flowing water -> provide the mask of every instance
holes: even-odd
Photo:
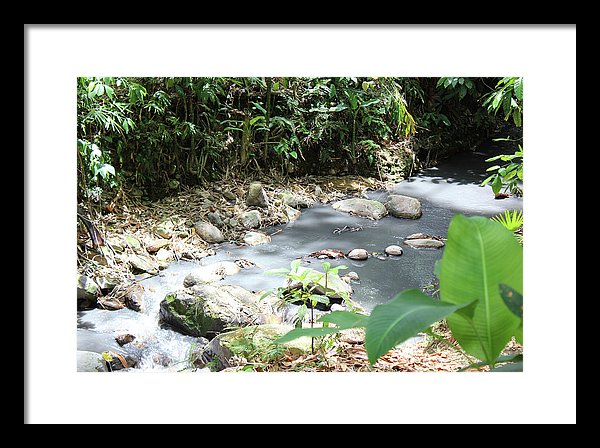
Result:
[[[345,260],[329,260],[333,266],[343,264],[359,275],[360,280],[353,283],[353,300],[367,310],[388,301],[405,288],[423,288],[434,284],[434,263],[443,256],[443,249],[411,248],[403,243],[405,237],[416,232],[445,237],[452,217],[456,214],[491,216],[510,209],[522,209],[522,199],[513,197],[495,200],[489,186],[483,187],[478,186],[486,176],[485,169],[491,165],[484,160],[502,151],[501,145],[488,145],[485,150],[459,154],[444,162],[394,186],[389,192],[377,191],[368,193],[369,198],[385,202],[388,194],[402,194],[420,199],[422,206],[422,217],[416,220],[400,219],[389,216],[376,221],[354,216],[333,210],[330,205],[319,205],[303,210],[299,219],[280,228],[273,234],[271,243],[252,247],[240,247],[224,243],[217,248],[217,254],[195,262],[175,262],[156,276],[141,281],[146,291],[144,311],[139,313],[126,309],[111,311],[98,309],[78,312],[77,349],[99,352],[110,350],[124,355],[131,354],[141,361],[138,367],[142,370],[180,370],[192,346],[202,341],[158,326],[159,304],[166,294],[182,287],[183,278],[196,267],[220,261],[232,261],[242,258],[252,261],[255,265],[223,280],[223,284],[236,284],[256,292],[282,286],[282,278],[263,274],[266,269],[289,267],[291,260],[303,258],[303,264],[320,270],[321,260],[306,257],[312,252],[324,249],[338,249],[345,253],[355,248],[362,248],[374,255],[363,261]],[[121,347],[114,340],[115,334],[128,333],[137,336],[134,342]],[[383,256],[384,248],[393,244],[403,247],[403,255],[396,257]],[[363,229],[358,231],[333,232],[345,226]]]

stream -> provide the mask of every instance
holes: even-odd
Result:
[[[510,209],[522,209],[522,198],[511,197],[500,200],[494,199],[490,186],[479,187],[490,165],[485,159],[508,150],[499,143],[489,143],[474,152],[461,153],[394,186],[388,191],[375,191],[367,193],[368,198],[385,202],[388,194],[401,194],[420,199],[422,207],[422,217],[416,220],[400,219],[390,216],[377,220],[370,220],[334,210],[330,204],[303,209],[300,218],[277,229],[269,229],[268,233],[273,233],[271,242],[265,245],[242,247],[224,243],[215,248],[217,254],[194,262],[176,261],[156,276],[140,281],[146,291],[144,312],[136,312],[126,308],[115,311],[96,309],[78,312],[77,349],[100,353],[107,351],[132,356],[139,360],[136,369],[127,369],[123,371],[177,371],[183,369],[191,348],[202,343],[198,338],[187,336],[158,326],[159,304],[166,294],[182,287],[184,277],[197,267],[220,261],[233,261],[242,257],[256,264],[222,280],[223,284],[235,284],[255,292],[281,287],[283,280],[280,276],[264,275],[265,270],[290,266],[290,261],[303,257],[303,265],[321,270],[321,260],[306,257],[309,253],[325,249],[338,249],[345,253],[355,248],[364,248],[372,255],[365,261],[344,260],[329,260],[332,266],[343,264],[349,268],[339,274],[354,270],[361,280],[352,284],[354,301],[368,312],[378,304],[385,303],[405,288],[422,288],[433,285],[435,278],[433,272],[435,262],[443,256],[443,249],[413,248],[403,243],[405,237],[415,232],[446,237],[451,218],[457,213],[468,215],[492,216]],[[136,336],[136,341],[119,347],[114,338],[120,333],[129,333]],[[403,247],[403,255],[396,257],[384,255],[384,248],[393,244]],[[360,231],[333,232],[345,226],[362,227]]]

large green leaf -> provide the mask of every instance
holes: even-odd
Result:
[[[398,294],[388,303],[375,306],[367,322],[366,328],[365,345],[370,363],[374,364],[381,356],[397,345],[457,310],[469,304],[468,303],[452,304],[437,301],[426,295],[418,289],[407,289]]]
[[[501,298],[498,286],[501,283],[508,285],[516,291],[522,291],[523,275],[523,250],[511,232],[500,224],[483,217],[467,217],[457,214],[451,221],[440,273],[440,289],[441,299],[447,303],[464,304],[477,300],[471,315],[464,313],[456,313],[448,317],[447,321],[454,337],[466,352],[489,363],[493,363],[512,336],[518,334],[518,327],[521,320],[510,311]]]
[[[337,311],[323,315],[318,321],[326,323],[334,323],[337,327],[297,328],[278,338],[275,342],[278,343],[284,343],[304,336],[313,337],[318,337],[338,332],[346,329],[362,327],[366,326],[368,316],[344,311]]]

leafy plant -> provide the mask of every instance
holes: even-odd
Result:
[[[376,306],[369,316],[346,312],[339,312],[321,317],[319,321],[333,323],[335,327],[304,329],[294,329],[277,342],[285,341],[305,335],[318,336],[349,328],[366,327],[365,344],[371,365],[375,363],[377,359],[398,344],[445,317],[453,336],[464,351],[492,367],[503,359],[498,356],[512,337],[522,344],[522,319],[513,313],[514,304],[506,305],[508,299],[520,300],[522,307],[523,257],[522,247],[514,240],[511,232],[498,223],[482,217],[467,217],[457,214],[450,223],[446,248],[439,269],[440,285],[439,289],[441,300],[437,301],[414,289],[405,290],[386,304]]]
[[[486,96],[482,105],[495,115],[501,110],[504,115],[504,120],[507,121],[512,117],[514,124],[519,127],[522,126],[523,94],[523,77],[503,77],[497,83],[494,90]]]
[[[499,160],[509,163],[502,165],[495,165],[487,169],[486,172],[495,172],[482,181],[481,186],[484,186],[490,183],[494,194],[498,196],[503,186],[507,190],[514,194],[522,195],[522,189],[519,184],[523,179],[523,149],[520,144],[517,151],[511,155],[499,155],[486,159],[486,162],[493,162]]]
[[[504,213],[494,216],[491,219],[501,224],[510,231],[514,232],[523,226],[523,210],[506,210]]]

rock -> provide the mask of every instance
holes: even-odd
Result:
[[[110,277],[99,277],[97,278],[96,279],[96,283],[99,287],[101,290],[103,294],[107,294],[111,292],[119,283],[118,279]]]
[[[176,223],[173,219],[169,218],[169,219],[164,220],[158,224],[155,228],[155,233],[161,237],[167,239],[171,238],[174,232],[176,227]]]
[[[221,217],[219,211],[214,211],[216,212],[208,212],[207,216],[210,222],[214,225],[220,228],[224,225],[224,224]]]
[[[359,276],[356,272],[352,271],[350,271],[340,278],[348,283],[350,283],[353,281],[358,281],[360,280]]]
[[[108,237],[106,240],[107,244],[117,253],[119,253],[123,252],[124,248],[124,241],[119,237]]]
[[[234,218],[230,218],[232,219],[229,219],[229,225],[234,228],[238,227],[239,225],[239,221]]]
[[[399,256],[403,254],[403,250],[400,246],[396,245],[390,245],[385,248],[385,253],[389,255],[395,256]]]
[[[373,200],[361,198],[352,198],[335,202],[331,206],[336,210],[373,219],[380,219],[387,215],[388,212],[385,206],[380,202]]]
[[[160,262],[165,262],[172,261],[174,258],[173,252],[169,250],[162,248],[161,247],[156,254],[156,259]]]
[[[314,193],[317,197],[321,198],[323,196],[323,192],[320,186],[318,185],[316,185],[314,189]]]
[[[142,284],[135,282],[137,283],[133,283],[126,288],[124,294],[124,302],[126,307],[134,311],[140,312],[145,309],[144,297],[145,293],[145,289]]]
[[[335,303],[331,305],[330,311],[334,312],[335,311],[344,311],[345,309],[345,307],[344,306],[340,304]]]
[[[386,205],[391,215],[398,218],[415,219],[419,218],[422,215],[421,204],[417,199],[408,196],[400,195],[390,195]]]
[[[124,235],[124,239],[127,245],[128,246],[136,253],[143,253],[143,248],[139,240],[136,238],[130,235],[125,234],[127,235]]]
[[[271,237],[261,232],[251,232],[246,233],[243,238],[244,242],[252,246],[269,243],[271,241]]]
[[[133,272],[138,274],[146,272],[150,274],[158,274],[158,267],[153,260],[146,256],[142,255],[131,254],[127,257],[127,261],[128,261],[131,267]]]
[[[206,337],[211,339],[226,328],[276,322],[280,320],[274,313],[272,303],[267,300],[259,300],[261,296],[236,285],[220,285],[204,283],[168,294],[160,304],[159,323],[172,327],[176,331],[189,335]]]
[[[226,262],[216,262],[196,269],[190,273],[184,278],[183,285],[186,287],[190,287],[196,284],[216,282],[221,280],[227,276],[235,275],[240,272],[241,268],[234,262],[224,261]]]
[[[307,208],[312,205],[312,201],[307,200],[307,199],[290,192],[286,191],[282,193],[281,192],[280,197],[283,203],[288,206],[294,208]]]
[[[211,224],[203,221],[199,221],[195,223],[194,228],[196,232],[200,237],[200,238],[209,243],[219,243],[224,240],[223,236],[221,232],[218,228]]]
[[[364,249],[357,248],[350,251],[347,255],[348,258],[355,260],[366,260],[369,256],[368,252]]]
[[[205,367],[207,363],[217,359],[214,370],[219,371],[239,364],[236,360],[244,359],[250,362],[255,361],[255,356],[266,352],[273,347],[273,341],[294,329],[292,325],[278,324],[265,324],[251,326],[219,334],[206,345],[198,358],[197,367]],[[290,354],[297,357],[311,352],[311,338],[305,336],[282,344]]]
[[[243,226],[248,229],[252,229],[260,227],[261,221],[261,216],[259,211],[255,210],[250,210],[245,212],[240,216],[240,220]]]
[[[90,278],[84,275],[77,275],[77,310],[84,310],[96,308],[98,296],[100,295],[100,289],[98,285]]]
[[[231,201],[235,201],[237,198],[235,194],[229,191],[225,191],[224,190],[223,195],[227,200]]]
[[[135,336],[131,334],[125,333],[127,334],[120,334],[115,337],[115,341],[121,346],[122,346],[131,342],[135,339]]]
[[[293,222],[298,219],[301,215],[300,211],[296,209],[286,205],[285,207],[285,211],[288,219],[288,222]]]
[[[413,247],[420,248],[439,248],[444,246],[444,242],[436,239],[422,238],[415,239],[406,239],[404,243]]]
[[[115,371],[135,367],[138,363],[138,359],[137,359],[131,355],[125,355],[119,354],[119,357],[115,354],[110,354],[112,359],[109,363],[112,371]]]
[[[85,351],[77,350],[77,372],[107,372],[108,370],[103,356],[99,353],[89,351]]]
[[[154,239],[149,241],[146,245],[146,250],[150,253],[155,253],[161,249],[169,245],[170,243],[171,242],[167,239],[161,238],[157,239]]]
[[[249,206],[268,207],[269,201],[267,196],[260,182],[254,182],[250,184],[248,194],[246,200],[246,204]]]

